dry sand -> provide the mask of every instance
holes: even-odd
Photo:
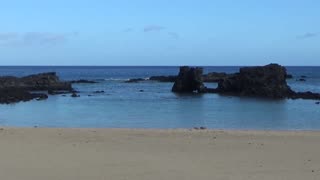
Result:
[[[0,180],[252,180],[320,180],[320,132],[294,132],[218,131],[172,130],[97,129],[25,129],[5,128],[0,130]]]

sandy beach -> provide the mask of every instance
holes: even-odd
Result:
[[[312,180],[320,179],[320,132],[299,132],[240,131],[158,130],[112,129],[52,129],[32,128],[28,129],[20,128],[0,128],[0,179],[7,180],[16,180],[20,179],[27,180],[104,180],[108,179],[117,180],[167,180],[171,179],[182,180],[229,180],[233,179],[242,180],[258,179],[263,180]]]

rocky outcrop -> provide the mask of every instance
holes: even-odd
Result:
[[[173,93],[174,92],[181,93],[189,93],[196,92],[200,93],[205,92],[205,87],[202,80],[203,69],[201,68],[189,68],[191,67],[183,66],[185,67],[180,67],[180,71],[178,76],[172,88]]]
[[[294,92],[288,85],[286,81],[288,76],[286,70],[286,68],[277,64],[270,64],[265,66],[248,67],[240,68],[239,73],[231,74],[225,74],[221,73],[220,78],[217,74],[213,74],[213,77],[217,77],[219,79],[218,87],[215,89],[210,88],[206,88],[203,84],[202,68],[197,68],[181,67],[178,77],[172,89],[173,92],[193,92],[195,91],[203,93],[215,93],[239,96],[247,96],[267,98],[278,99],[288,98],[295,99],[309,99],[320,100],[320,94],[311,92]]]
[[[42,100],[47,98],[47,94],[43,93],[32,93],[32,91],[46,91],[50,92],[59,91],[67,91],[69,92],[73,90],[71,84],[72,83],[60,81],[58,76],[53,72],[48,73],[44,73],[33,75],[22,77],[21,78],[9,76],[0,77],[0,103],[13,103],[21,101],[27,101],[33,99]]]
[[[275,64],[269,64],[271,65],[256,67],[248,67],[240,68],[240,72],[219,82],[217,90],[221,93],[228,93],[243,96],[254,96],[270,98],[285,98],[293,92],[287,84],[286,79],[287,73],[285,68],[279,65]]]
[[[53,90],[57,91],[62,90],[71,91],[72,89],[71,83],[67,82],[63,82],[59,80],[59,78],[54,71],[49,73],[43,73],[34,75],[26,76],[21,78],[13,77],[0,77],[0,89],[7,88],[24,89],[22,90],[36,91]]]
[[[21,89],[7,88],[3,88],[1,89],[0,90],[0,104],[7,104],[14,103],[22,101],[28,101],[33,99],[42,100],[46,99],[49,97],[45,94],[37,93],[31,93],[27,91]]]

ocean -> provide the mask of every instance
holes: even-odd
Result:
[[[26,66],[16,67],[0,66],[0,76],[6,75],[21,76],[44,72],[57,72],[61,80],[73,80],[84,79],[100,81],[96,84],[75,84],[74,88],[79,91],[80,98],[64,97],[60,95],[50,96],[46,101],[32,101],[0,106],[0,126],[27,127],[50,127],[95,128],[180,128],[190,128],[203,126],[212,129],[237,129],[242,130],[246,129],[261,130],[320,130],[320,105],[316,105],[314,100],[268,100],[264,99],[226,96],[215,94],[191,95],[180,95],[171,92],[172,83],[163,83],[146,81],[139,83],[124,83],[124,81],[133,78],[146,78],[159,75],[177,75],[179,67],[123,67],[110,66],[84,67]],[[320,92],[320,67],[287,67],[288,73],[296,77],[287,81],[294,91],[307,91]],[[239,71],[239,67],[223,67],[204,67],[205,72],[224,72],[231,73]],[[295,81],[302,75],[307,76],[306,82]],[[207,87],[216,87],[217,83],[207,83]],[[102,94],[93,94],[93,91],[102,91],[106,92]]]

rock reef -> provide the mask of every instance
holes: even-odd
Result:
[[[8,76],[0,77],[0,89],[9,88],[20,89],[30,91],[42,91],[46,90],[63,91],[71,91],[72,89],[71,83],[67,82],[60,81],[58,76],[57,76],[55,72],[51,72],[47,73],[42,73],[23,77],[19,78],[18,77]]]
[[[50,92],[59,91],[66,91],[70,92],[73,90],[70,82],[66,82],[60,81],[58,77],[55,72],[51,72],[47,73],[44,73],[33,75],[22,77],[21,78],[10,76],[6,76],[0,77],[0,104],[5,104],[18,102],[23,101],[28,101],[33,99],[42,100],[48,97],[46,93],[35,93],[35,91],[52,91]]]
[[[190,92],[207,93],[215,93],[231,95],[238,96],[246,96],[279,99],[289,98],[294,99],[313,99],[317,100],[320,99],[320,94],[311,92],[294,92],[289,86],[286,81],[288,75],[285,67],[281,66],[277,64],[270,64],[265,66],[245,67],[240,69],[239,73],[236,73],[231,75],[223,74],[222,72],[217,88],[208,88],[203,85],[203,77],[201,68],[197,68],[181,67],[178,77],[172,89],[173,92],[180,93]],[[214,75],[216,78],[217,76],[215,73]]]

